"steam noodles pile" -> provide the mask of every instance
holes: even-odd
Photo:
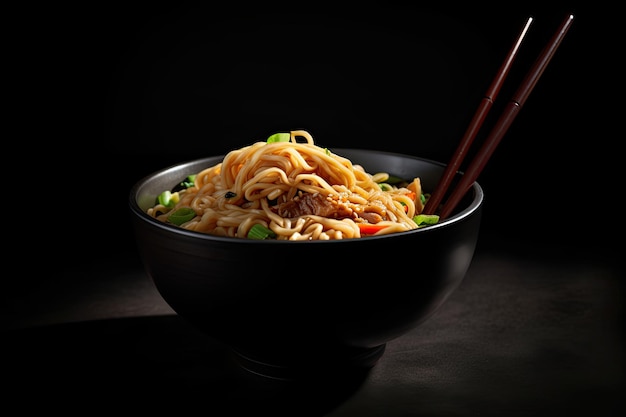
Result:
[[[420,179],[391,184],[388,173],[368,174],[362,166],[353,163],[348,159],[316,145],[308,131],[298,130],[271,136],[266,142],[259,142],[228,153],[221,162],[189,177],[194,180],[178,191],[165,191],[155,206],[147,210],[147,214],[161,221],[176,224],[186,229],[218,236],[287,240],[325,240],[344,239],[408,231],[437,221],[437,216],[419,216],[424,206],[426,196],[422,192]]]

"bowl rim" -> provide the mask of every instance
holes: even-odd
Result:
[[[128,203],[131,211],[137,218],[159,229],[195,239],[233,244],[256,245],[281,245],[298,243],[311,245],[320,244],[346,244],[350,242],[393,238],[400,235],[404,236],[418,234],[431,233],[439,229],[448,227],[453,224],[462,221],[476,212],[482,206],[484,199],[484,191],[477,180],[471,185],[470,190],[473,194],[472,200],[466,207],[447,218],[433,225],[404,232],[375,236],[366,236],[358,238],[331,240],[300,240],[296,241],[286,240],[259,240],[210,235],[206,233],[190,230],[156,220],[143,211],[137,200],[137,195],[143,186],[156,176],[160,176],[179,169],[183,165],[192,165],[206,161],[223,159],[227,154],[202,157],[186,160],[164,167],[146,175],[134,183],[130,190]],[[445,168],[446,164],[432,159],[395,152],[360,148],[332,148],[332,152],[341,155],[345,152],[364,152],[412,159]],[[463,175],[462,170],[457,173]]]

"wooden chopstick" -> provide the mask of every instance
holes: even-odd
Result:
[[[565,18],[555,34],[544,48],[518,89],[515,93],[494,127],[468,167],[461,176],[458,183],[443,206],[439,214],[440,219],[445,219],[452,213],[462,198],[469,190],[477,178],[522,107],[562,41],[572,24],[574,16],[570,14]]]
[[[433,214],[436,210],[447,192],[452,181],[468,151],[493,104],[516,56],[520,46],[534,18],[529,17],[518,37],[501,65],[496,76],[487,90],[466,131],[439,181],[437,186],[427,201],[423,210],[423,214]]]

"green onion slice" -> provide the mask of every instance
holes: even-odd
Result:
[[[174,207],[174,206],[178,201],[179,200],[178,193],[173,193],[169,191],[163,191],[157,198],[158,203],[161,204],[166,207],[170,208]]]
[[[384,182],[387,182],[389,184],[399,184],[405,182],[406,182],[406,180],[397,176],[389,175],[389,178]]]
[[[251,239],[262,240],[270,238],[276,238],[277,236],[272,230],[262,225],[257,223],[252,226],[248,233],[247,238]]]
[[[267,143],[284,142],[289,142],[291,138],[291,134],[289,133],[276,133],[272,135],[267,139]]]
[[[187,176],[186,180],[181,182],[180,185],[185,188],[189,188],[193,186],[196,176],[196,174],[192,174],[192,175]]]
[[[171,223],[179,226],[193,219],[196,215],[195,211],[191,208],[187,207],[182,207],[169,215],[167,220]]]
[[[414,216],[413,219],[418,226],[429,225],[436,224],[439,220],[439,216],[437,215],[417,214],[419,215]]]

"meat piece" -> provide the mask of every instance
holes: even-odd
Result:
[[[340,219],[352,216],[352,210],[344,204],[341,204],[335,200],[327,198],[317,192],[313,194],[305,194],[287,202],[281,204],[275,207],[276,212],[282,217],[289,218],[294,218],[306,215],[315,215],[329,218]]]
[[[385,219],[379,214],[375,212],[364,212],[359,214],[359,217],[366,220],[368,223],[375,224]]]

